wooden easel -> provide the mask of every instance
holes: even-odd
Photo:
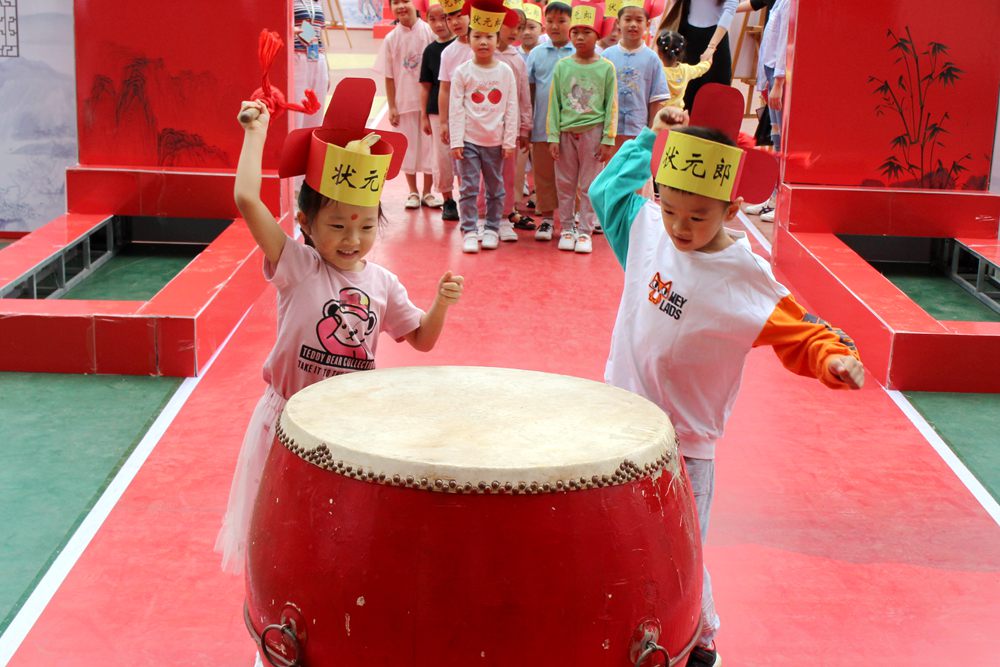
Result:
[[[339,0],[326,0],[327,14],[330,18],[323,32],[330,30],[342,29],[349,44],[349,48],[353,48],[349,32],[344,19],[344,15]],[[334,5],[336,8],[336,12],[334,12]]]
[[[751,75],[735,78],[749,86],[750,93],[746,97],[745,117],[750,118],[756,115],[752,109],[755,88],[757,80],[756,75],[761,42],[768,9],[763,9],[757,12],[758,23],[752,25],[750,21],[752,12],[745,12],[741,29],[733,56],[733,64],[734,72],[739,62],[742,50],[748,37],[751,43],[747,46],[753,50]]]

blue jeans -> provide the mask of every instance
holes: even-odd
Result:
[[[768,109],[771,122],[771,137],[775,151],[781,152],[781,111],[772,109],[769,105]],[[765,76],[767,80],[769,93],[774,83],[774,68],[765,65],[764,70]]]
[[[480,174],[484,183],[486,200],[486,228],[498,232],[503,212],[505,192],[503,181],[503,159],[501,146],[485,147],[465,142],[463,149],[463,159],[454,161],[460,178],[460,189],[459,210],[462,232],[477,231],[478,216],[477,199],[480,187]]]

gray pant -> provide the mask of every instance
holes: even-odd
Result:
[[[706,543],[711,507],[714,496],[714,478],[715,464],[714,460],[684,457],[684,462],[691,484],[700,526],[702,543]],[[720,620],[716,612],[710,577],[707,567],[704,567],[703,577],[702,611],[702,633],[699,643],[707,647],[711,644],[720,627]]]
[[[503,159],[501,146],[484,147],[466,141],[463,148],[463,159],[454,161],[460,178],[460,188],[459,209],[462,233],[477,231],[478,215],[477,200],[480,190],[480,175],[484,184],[486,199],[486,228],[498,232],[503,212],[503,206],[505,194],[503,179]]]
[[[573,230],[577,199],[579,202],[579,219],[576,225],[580,234],[592,234],[597,218],[587,193],[591,184],[604,166],[595,156],[599,149],[603,135],[603,125],[596,125],[582,132],[561,132],[560,137],[560,150],[559,159],[555,161],[555,171],[559,218],[562,231]]]

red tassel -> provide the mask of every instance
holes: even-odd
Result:
[[[321,109],[321,104],[313,90],[305,90],[305,97],[300,104],[289,103],[282,91],[271,85],[269,78],[269,71],[284,44],[278,33],[265,29],[260,32],[258,43],[258,56],[262,74],[261,86],[252,94],[251,99],[263,101],[273,119],[278,118],[283,114],[285,110],[296,111],[310,115]]]

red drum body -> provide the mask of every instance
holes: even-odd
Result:
[[[632,664],[652,640],[681,666],[698,633],[702,576],[698,526],[689,484],[671,448],[644,462],[625,457],[600,475],[580,476],[580,462],[518,469],[512,479],[494,467],[439,460],[413,461],[412,452],[402,452],[397,465],[360,456],[356,463],[337,438],[308,439],[285,412],[266,465],[253,516],[248,548],[247,623],[274,665],[298,663],[307,667],[496,665],[506,667],[540,665],[622,666]],[[382,429],[405,405],[391,400],[372,429]],[[574,433],[552,433],[564,449],[573,451]],[[616,417],[626,432],[635,427],[627,413]],[[397,369],[364,373],[433,372],[439,369]],[[526,372],[473,368],[488,375]],[[646,665],[663,664],[663,656],[650,653]],[[622,394],[627,393],[583,380],[568,379]],[[511,423],[511,447],[515,444],[517,423]],[[456,437],[443,426],[440,438]],[[645,638],[638,629],[644,623],[650,632]],[[474,482],[486,472],[495,478]],[[427,442],[429,453],[442,444]],[[495,392],[495,376],[486,383]],[[351,436],[364,443],[364,432]]]

